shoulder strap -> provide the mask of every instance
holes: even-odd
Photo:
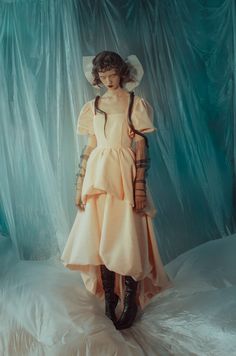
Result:
[[[98,94],[95,98],[94,103],[94,111],[95,115],[98,109],[98,102],[100,97]]]
[[[102,114],[104,114],[105,118],[104,129],[104,134],[106,138],[106,136],[105,129],[107,121],[107,113],[104,111],[100,109],[99,110],[98,103],[100,96],[96,96],[95,98],[94,105],[94,113],[96,114],[98,112]]]
[[[139,135],[143,137],[145,141],[146,146],[149,147],[148,140],[146,136],[142,133],[140,131],[136,130],[132,122],[132,118],[131,118],[133,106],[134,100],[134,92],[130,92],[130,101],[128,111],[128,115],[129,125],[134,132]]]
[[[100,96],[96,96],[95,99],[94,103],[94,107],[95,115],[97,111],[98,112],[105,115],[105,118],[107,118],[107,113],[104,111],[100,109],[99,110],[98,103]]]
[[[134,92],[132,92],[134,91],[130,92],[130,98],[128,112],[128,117],[129,117],[131,122],[132,122],[131,117],[133,107],[134,99]]]

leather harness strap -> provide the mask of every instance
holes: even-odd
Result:
[[[131,117],[132,115],[133,106],[134,100],[134,93],[132,90],[130,93],[129,107],[128,110],[128,117],[129,125],[133,132],[141,136],[145,139],[145,143],[148,148],[149,146],[147,137],[139,131],[135,129],[134,125],[133,125]],[[105,133],[105,128],[107,120],[107,113],[99,108],[98,106],[98,102],[100,97],[99,95],[95,97],[94,108],[95,114],[98,112],[104,114],[105,118],[104,131],[104,135]]]

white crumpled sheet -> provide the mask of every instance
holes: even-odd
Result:
[[[175,355],[212,355],[217,356],[236,355],[236,235],[227,238],[211,241],[181,255],[165,267],[176,286],[154,297],[150,304],[139,314],[132,328],[121,331],[116,330],[110,320],[104,316],[103,302],[87,292],[84,287],[78,271],[72,272],[53,260],[43,261],[22,261],[12,266],[1,280],[0,293],[0,355],[11,356],[45,355],[49,356],[100,355],[104,356]]]

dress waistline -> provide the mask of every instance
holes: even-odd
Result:
[[[99,149],[106,149],[104,148],[111,149],[131,149],[131,147],[129,146],[124,146],[124,145],[122,146],[118,145],[120,146],[112,145],[99,145],[94,148]]]

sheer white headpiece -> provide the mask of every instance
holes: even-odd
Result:
[[[138,86],[141,81],[142,78],[144,73],[142,65],[136,55],[129,55],[125,61],[128,65],[130,69],[131,78],[134,80],[131,82],[126,83],[123,85],[126,90],[131,91]],[[83,69],[86,77],[89,82],[96,88],[100,88],[96,85],[93,85],[93,81],[92,70],[93,65],[92,62],[95,57],[96,56],[83,56]]]

